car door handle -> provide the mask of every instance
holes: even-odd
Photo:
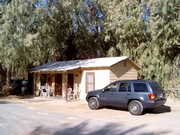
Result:
[[[126,95],[130,95],[132,94],[128,94]]]
[[[112,92],[111,95],[114,95]]]

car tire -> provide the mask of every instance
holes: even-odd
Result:
[[[96,97],[91,97],[88,101],[88,105],[90,109],[95,110],[99,108],[99,102]]]
[[[133,115],[141,115],[143,111],[143,107],[140,101],[136,100],[134,100],[129,103],[128,108],[129,112]]]

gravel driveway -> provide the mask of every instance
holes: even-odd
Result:
[[[44,109],[46,109],[60,113],[67,114],[74,116],[87,118],[90,119],[94,119],[98,120],[111,122],[113,123],[122,124],[127,126],[130,125],[135,127],[136,128],[143,128],[153,132],[155,134],[163,134],[176,135],[180,135],[180,127],[179,129],[180,121],[180,102],[169,99],[165,105],[156,109],[150,113],[145,113],[144,115],[136,116],[131,115],[128,111],[123,109],[117,108],[104,108],[97,110],[90,110],[86,101],[74,101],[66,102],[65,100],[61,100],[57,98],[46,98],[42,99],[44,98],[35,97],[37,98],[21,99],[15,98],[7,99],[5,99],[15,103],[24,105],[30,107],[36,107]]]

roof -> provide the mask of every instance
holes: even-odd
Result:
[[[144,79],[146,80],[140,79],[134,79],[130,80],[117,80],[113,82],[121,82],[125,81],[132,82],[157,82],[153,80],[148,80]]]
[[[55,71],[64,71],[76,69],[80,68],[84,68],[99,67],[109,67],[121,61],[128,59],[132,62],[133,62],[135,67],[137,68],[135,69],[142,69],[131,60],[126,56],[122,56],[120,57],[110,57],[98,58],[82,60],[75,60],[65,61],[49,62],[45,64],[38,66],[34,68],[30,69],[30,72],[38,72]]]

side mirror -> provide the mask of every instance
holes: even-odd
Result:
[[[102,89],[102,92],[105,93],[105,91],[106,90]]]

